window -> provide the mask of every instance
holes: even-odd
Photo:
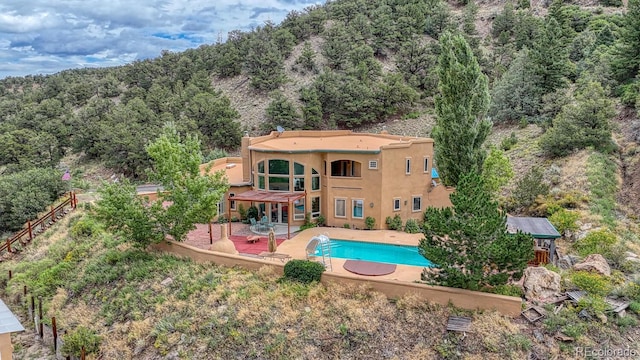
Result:
[[[268,169],[269,173],[268,180],[268,190],[273,191],[290,191],[290,177],[289,160],[283,160],[275,159],[273,160],[268,160]]]
[[[355,199],[353,200],[352,201],[352,217],[361,219],[364,218],[363,213],[364,205],[364,201],[361,199]]]
[[[236,202],[234,200],[230,200],[235,196],[235,193],[229,193],[230,205],[230,209],[235,211],[236,209]]]
[[[378,161],[376,160],[370,160],[369,163],[369,169],[378,169]]]
[[[320,175],[316,170],[312,168],[312,189],[313,191],[318,190],[320,190]]]
[[[424,173],[428,173],[429,171],[429,161],[428,157],[425,157],[424,160]]]
[[[411,172],[411,159],[409,158],[406,159],[405,172],[406,174],[410,174]]]
[[[264,165],[264,161],[261,161],[257,163],[258,183],[258,188],[264,190],[265,188],[265,175],[264,177],[265,170]]]
[[[312,197],[311,202],[311,217],[314,218],[318,218],[320,215],[320,197]]]
[[[393,201],[393,210],[395,211],[399,211],[401,208],[401,199],[399,198],[394,198]]]
[[[412,199],[412,212],[421,211],[421,203],[422,197],[420,196],[413,196]]]
[[[219,217],[222,216],[224,216],[225,208],[224,204],[224,200],[223,200],[217,203],[217,213]]]
[[[294,204],[294,220],[304,220],[305,216],[305,204],[304,199],[299,199],[294,201],[293,206]]]
[[[339,217],[344,218],[346,217],[346,199],[335,199],[335,217]]]
[[[359,162],[348,160],[339,160],[331,162],[331,176],[342,177],[361,177],[361,165]]]
[[[305,184],[304,171],[305,173],[304,165],[300,164],[301,163],[294,162],[294,191],[304,191],[305,189]]]

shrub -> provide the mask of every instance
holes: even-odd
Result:
[[[513,198],[516,206],[526,208],[532,205],[538,195],[546,195],[549,191],[549,186],[543,182],[543,174],[542,169],[538,167],[534,167],[521,179],[516,183],[516,187],[513,192]]]
[[[392,219],[389,215],[385,220],[385,222],[389,230],[400,230],[402,227],[402,220],[399,214],[396,214]]]
[[[243,221],[247,219],[247,211],[244,207],[243,204],[238,204],[238,206],[237,210],[241,220]]]
[[[344,223],[343,226],[343,228],[348,229],[350,229],[350,224],[346,223]]]
[[[408,219],[406,222],[404,231],[407,233],[413,234],[421,232],[421,230],[417,220],[415,219]]]
[[[71,229],[71,236],[75,238],[82,237],[90,237],[95,234],[97,234],[100,230],[100,226],[94,219],[85,217],[81,219],[74,224]]]
[[[304,222],[302,226],[300,226],[300,230],[305,230],[311,228],[318,226],[317,225],[311,221],[311,213],[307,213],[305,216]]]
[[[284,267],[284,278],[297,281],[304,283],[310,283],[316,281],[320,281],[322,273],[325,271],[325,267],[321,263],[305,260],[299,260],[295,259],[287,262]]]
[[[326,224],[326,219],[323,215],[319,215],[316,221],[317,225],[320,226],[325,226]]]
[[[63,336],[64,343],[62,347],[62,354],[69,355],[80,356],[82,347],[84,347],[86,353],[89,354],[97,352],[100,346],[101,338],[92,330],[81,326]]]
[[[493,288],[492,288],[490,292],[497,294],[508,296],[519,297],[523,297],[524,293],[521,287],[516,285],[512,285],[504,284],[502,285],[498,285]]]
[[[567,231],[574,231],[578,229],[576,222],[579,218],[579,213],[575,212],[564,209],[560,209],[549,217],[549,221],[553,224],[560,233],[563,234]]]
[[[629,306],[629,309],[637,314],[639,314],[640,316],[640,301],[632,301]]]
[[[518,140],[515,132],[512,132],[510,136],[502,139],[500,146],[502,150],[506,151],[510,150],[513,146],[517,144]]]
[[[616,323],[622,330],[625,330],[629,328],[635,328],[638,324],[638,320],[634,317],[630,316],[626,316],[621,318],[617,318]]]
[[[601,314],[605,312],[608,307],[608,305],[605,301],[603,297],[594,295],[588,295],[581,298],[578,302],[578,311],[584,309],[588,311],[593,314]]]
[[[612,290],[612,286],[610,282],[607,278],[600,274],[583,271],[579,271],[571,274],[571,281],[579,288],[591,294],[601,296],[605,296]]]
[[[590,254],[600,254],[606,257],[611,254],[612,245],[616,243],[617,239],[615,234],[606,229],[604,230],[598,230],[589,232],[585,238],[576,242],[574,246],[581,256],[586,256]]]
[[[251,219],[252,218],[257,220],[258,218],[258,208],[255,206],[251,206],[247,211],[247,215],[246,213],[247,219]]]
[[[366,216],[365,223],[366,229],[371,230],[375,228],[375,218],[368,216],[367,218]]]

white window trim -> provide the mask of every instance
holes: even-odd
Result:
[[[418,212],[422,211],[422,195],[413,195],[412,197],[412,201],[411,206],[412,212]],[[417,209],[417,211],[414,207],[414,199],[415,199],[418,198],[420,199],[420,209]]]
[[[351,217],[355,219],[364,219],[364,210],[365,208],[364,203],[364,199],[357,198],[355,199],[350,199],[352,200]],[[356,201],[361,201],[362,203],[362,214],[360,217],[356,217],[353,213],[355,206]]]
[[[411,158],[405,158],[405,173],[406,175],[410,175],[411,173]]]
[[[233,211],[237,210],[236,209],[236,202],[235,200],[231,200],[231,198],[235,196],[235,193],[229,193],[228,199],[229,197],[230,201],[230,209]]]
[[[346,198],[337,197],[335,198],[334,199],[334,217],[339,218],[347,218],[348,210],[346,206],[347,204],[346,200],[348,199]],[[344,215],[338,215],[337,212],[337,207],[338,209],[337,202],[339,200],[345,201],[344,202]]]
[[[429,157],[426,157],[426,155],[423,159],[423,166],[425,166],[424,171],[424,173],[429,173]]]
[[[294,210],[293,208],[294,221],[295,220],[303,220],[305,219],[306,209],[306,205],[304,200],[301,202],[304,208],[303,212],[302,214],[296,213],[296,205],[294,201],[293,203]]]
[[[401,209],[401,198],[397,197],[398,198],[393,198],[393,211],[400,211]],[[397,209],[396,207],[396,200],[398,204],[398,205]]]
[[[377,170],[378,168],[378,160],[376,159],[374,160],[369,160],[368,163],[368,168],[371,170]]]

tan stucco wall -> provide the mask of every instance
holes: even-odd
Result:
[[[329,272],[325,272],[322,276],[322,283],[337,282],[344,284],[359,285],[365,284],[369,288],[380,292],[391,298],[398,298],[409,294],[413,294],[427,301],[443,305],[452,304],[458,307],[470,310],[496,310],[507,316],[519,316],[521,311],[521,298],[471,291],[467,290],[388,280],[377,279],[373,278],[365,280],[354,277]],[[283,275],[284,264],[280,262],[265,260],[237,255],[218,253],[204,250],[180,243],[171,241],[153,245],[157,250],[188,258],[200,263],[209,262],[228,267],[239,266],[251,270],[256,270],[266,265],[271,266],[278,275]]]
[[[11,335],[10,333],[6,333],[4,334],[0,334],[0,360],[11,360],[12,358],[13,350],[13,346],[11,340]]]

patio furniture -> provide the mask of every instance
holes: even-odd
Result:
[[[255,243],[260,241],[260,236],[256,235],[249,235],[251,236],[247,236],[247,242],[250,243]]]
[[[260,223],[265,231],[267,231],[273,229],[274,229],[275,225],[269,222],[267,215],[263,216],[260,222]]]

